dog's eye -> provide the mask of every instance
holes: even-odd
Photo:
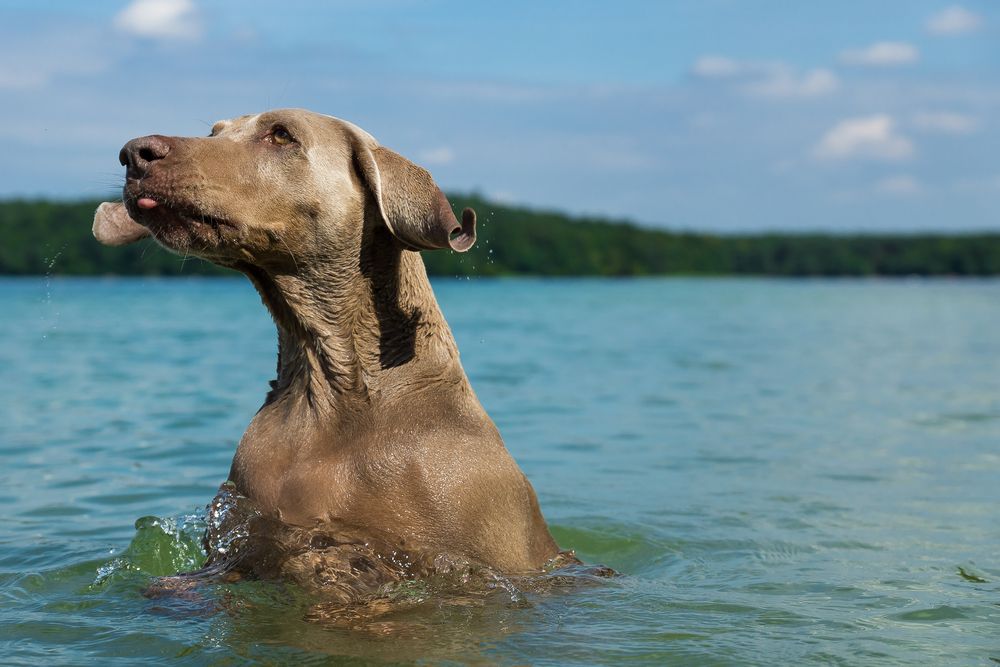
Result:
[[[273,128],[270,134],[271,142],[277,145],[286,145],[292,143],[294,140],[292,136],[285,127],[278,125]]]

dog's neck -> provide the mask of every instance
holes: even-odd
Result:
[[[402,249],[385,237],[363,249],[360,261],[300,266],[293,272],[273,273],[251,267],[241,267],[253,282],[278,326],[278,368],[267,403],[287,397],[304,396],[310,409],[322,411],[345,409],[355,410],[392,399],[402,391],[420,389],[426,383],[465,381],[454,339],[438,307],[419,254]]]

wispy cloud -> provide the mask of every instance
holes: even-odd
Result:
[[[955,191],[963,194],[970,193],[985,193],[990,194],[1000,192],[1000,173],[978,177],[962,179],[956,182],[951,188]]]
[[[507,190],[492,190],[487,193],[487,197],[491,200],[501,204],[514,205],[521,203],[521,202],[518,196],[512,192]]]
[[[972,116],[956,112],[940,111],[933,112],[918,112],[912,116],[912,126],[919,130],[954,135],[967,135],[976,132],[980,126],[978,119]]]
[[[911,140],[897,132],[894,119],[885,113],[871,116],[851,118],[839,122],[824,135],[814,149],[815,157],[826,160],[843,160],[862,159],[896,161],[908,159],[914,154],[914,146]]]
[[[996,19],[983,1],[942,0],[920,7],[911,0],[859,3],[851,15],[871,32],[852,38],[821,3],[805,3],[782,19],[717,10],[717,3],[649,4],[657,25],[687,20],[740,22],[756,41],[702,42],[694,53],[654,41],[633,43],[644,27],[619,16],[563,15],[567,30],[526,50],[504,51],[499,45],[531,40],[537,27],[522,21],[496,22],[497,8],[476,2],[459,14],[438,3],[259,3],[222,0],[156,3],[115,0],[77,8],[75,3],[20,2],[0,11],[0,135],[9,149],[0,158],[0,196],[96,194],[122,179],[115,156],[124,140],[151,132],[204,135],[213,120],[277,106],[302,106],[356,121],[388,146],[431,170],[441,186],[458,191],[504,192],[526,205],[623,215],[645,222],[739,231],[772,226],[803,229],[840,228],[846,218],[861,228],[934,229],[953,219],[974,228],[997,229],[1000,200],[995,146],[1000,143],[1000,76],[985,40]],[[978,34],[933,38],[923,27],[931,13],[958,4],[980,13]],[[904,42],[919,48],[918,62],[893,68],[841,64],[840,50],[851,48],[881,62],[907,59],[872,46]],[[386,50],[364,37],[388,26],[422,25],[420,38]],[[596,24],[620,22],[607,43],[623,46],[622,59],[594,50],[586,39]],[[483,33],[479,49],[440,48],[458,33]],[[154,73],[157,84],[135,93],[139,72]],[[855,193],[853,201],[834,201],[839,192]],[[791,30],[802,40],[782,40]]]
[[[692,67],[691,71],[694,76],[707,80],[728,81],[734,83],[739,91],[754,97],[773,98],[808,98],[829,95],[839,88],[839,80],[833,72],[827,69],[815,69],[801,72],[786,63],[778,61],[742,61],[718,55],[707,55],[698,59]]]
[[[194,40],[201,36],[201,26],[197,10],[191,0],[135,0],[121,11],[115,18],[114,23],[119,30],[139,37],[166,40]]]
[[[845,50],[840,54],[839,59],[843,64],[858,66],[877,67],[892,67],[916,63],[919,59],[919,50],[911,44],[900,42],[878,42],[864,48]]]
[[[799,74],[789,69],[781,69],[773,72],[766,78],[745,84],[744,90],[753,96],[776,98],[808,98],[828,95],[836,91],[839,86],[839,79],[828,69],[815,69]]]
[[[926,23],[926,28],[930,33],[940,35],[959,35],[974,32],[981,27],[983,20],[981,16],[960,6],[956,5],[947,8],[929,18]]]
[[[102,39],[105,35],[89,26],[52,26],[32,35],[19,35],[11,39],[0,40],[0,89],[35,89],[45,87],[55,79],[65,78],[70,79],[95,75],[104,71],[114,63],[113,49],[102,48]]]
[[[445,146],[441,146],[423,150],[418,153],[418,161],[423,164],[437,166],[451,164],[456,159],[456,154],[452,148]]]
[[[882,179],[876,183],[874,188],[877,193],[894,196],[902,196],[907,197],[917,195],[921,193],[923,189],[919,182],[911,176],[903,174],[892,176]]]
[[[704,78],[729,78],[756,73],[760,70],[760,64],[737,60],[717,55],[708,55],[700,58],[693,64],[692,73],[697,76]]]

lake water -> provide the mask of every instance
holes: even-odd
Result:
[[[240,280],[34,279],[0,281],[0,662],[7,664],[240,664],[251,662],[302,664],[429,663],[483,664],[992,664],[1000,656],[1000,281],[566,280],[435,281],[437,295],[457,337],[472,384],[536,489],[556,539],[588,562],[609,564],[625,576],[558,592],[528,594],[516,605],[504,593],[464,609],[435,598],[367,631],[337,629],[307,621],[302,596],[276,583],[215,584],[201,594],[225,601],[226,612],[207,613],[201,604],[148,599],[141,594],[151,577],[199,566],[203,509],[225,478],[237,440],[262,400],[274,370],[274,328],[251,287]]]

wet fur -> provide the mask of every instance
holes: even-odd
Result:
[[[459,223],[429,173],[377,144],[371,136],[345,121],[300,110],[282,110],[220,122],[208,138],[146,137],[122,149],[128,172],[122,204],[103,204],[95,217],[95,237],[115,246],[149,236],[175,252],[199,256],[244,273],[257,288],[278,329],[277,378],[240,442],[229,475],[229,491],[254,504],[241,557],[210,551],[209,569],[265,578],[282,578],[343,593],[343,602],[362,601],[391,582],[429,576],[443,567],[511,574],[539,573],[560,553],[543,520],[533,489],[507,451],[496,428],[479,403],[460,364],[455,341],[435,299],[418,250],[451,247],[461,252],[474,240],[475,215],[468,210]],[[296,136],[295,146],[275,146],[272,132],[280,124]],[[149,211],[137,206],[139,197],[154,197],[161,205]],[[132,154],[140,145],[159,156],[147,162]],[[406,568],[392,554],[405,554]]]

